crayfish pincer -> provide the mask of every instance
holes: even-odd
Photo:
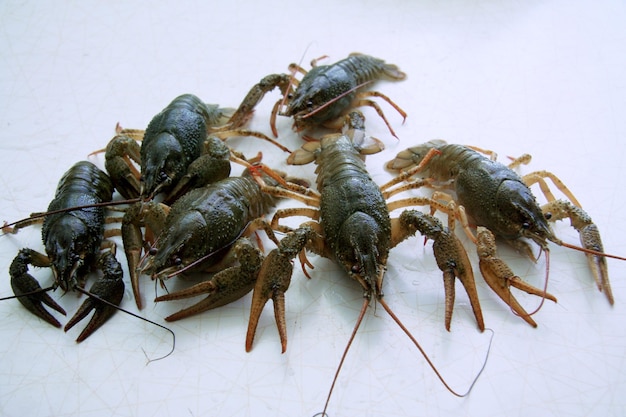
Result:
[[[359,53],[352,53],[346,58],[330,65],[316,65],[318,59],[311,62],[313,68],[308,72],[296,64],[289,65],[292,75],[282,74],[272,74],[263,78],[258,84],[253,87],[230,120],[248,120],[254,108],[266,93],[278,87],[284,97],[274,105],[270,121],[273,133],[277,137],[277,130],[275,124],[277,114],[294,118],[293,130],[298,131],[321,126],[341,129],[344,115],[354,107],[365,106],[373,107],[386,124],[391,133],[396,136],[381,108],[369,97],[379,97],[386,101],[406,119],[406,113],[388,97],[377,91],[360,91],[365,86],[379,79],[399,81],[406,79],[406,74],[395,65],[374,57]],[[296,71],[305,75],[299,82],[295,78]]]
[[[45,308],[44,304],[64,315],[66,311],[46,293],[59,287],[66,292],[75,290],[91,294],[65,326],[66,332],[95,308],[95,313],[87,325],[77,338],[77,342],[83,341],[97,329],[114,313],[115,309],[112,305],[119,305],[123,297],[124,289],[122,268],[115,257],[115,245],[111,242],[105,241],[105,223],[104,208],[96,205],[110,201],[113,193],[113,185],[107,175],[90,162],[84,161],[76,164],[67,171],[59,183],[55,197],[48,207],[48,211],[53,213],[46,215],[43,221],[42,234],[46,255],[30,249],[21,249],[10,266],[11,286],[19,301],[31,312],[56,327],[61,327],[59,321]],[[54,275],[54,283],[49,288],[43,289],[34,277],[28,273],[28,265],[51,268]],[[88,292],[83,289],[87,273],[95,266],[103,272],[103,276],[97,280]],[[38,222],[33,219],[27,219],[11,229],[5,228],[5,231],[15,232],[20,228]],[[73,207],[90,206],[85,208],[73,209]]]
[[[434,140],[400,152],[386,167],[394,171],[405,171],[397,177],[396,181],[410,181],[414,175],[427,178],[453,190],[456,197],[437,191],[432,198],[439,203],[438,208],[448,212],[452,223],[455,218],[460,220],[467,234],[477,245],[481,271],[489,286],[519,315],[532,326],[536,326],[535,322],[511,294],[510,286],[555,301],[554,296],[523,282],[496,256],[494,235],[511,243],[534,259],[531,248],[524,239],[534,241],[546,254],[546,280],[549,262],[549,242],[585,252],[599,289],[604,292],[610,303],[614,302],[608,278],[605,257],[623,258],[604,253],[598,229],[570,191],[554,174],[546,171],[533,172],[522,177],[510,168],[530,160],[527,156],[518,159],[506,166],[484,155],[482,150],[454,144],[448,144],[441,140]],[[579,231],[582,247],[578,247],[565,243],[555,235],[549,223],[569,217],[574,228]],[[529,186],[538,182],[549,203],[541,207],[537,202]],[[545,182],[548,177],[570,201],[556,199]],[[469,228],[469,218],[479,227],[477,238]],[[428,156],[428,163],[423,162]]]

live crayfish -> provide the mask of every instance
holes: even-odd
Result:
[[[108,320],[115,311],[115,308],[94,297],[94,295],[114,305],[120,305],[124,291],[123,274],[121,266],[115,257],[115,243],[106,240],[104,208],[100,206],[83,208],[49,214],[43,219],[42,236],[46,255],[31,249],[21,249],[10,266],[11,285],[17,298],[30,312],[57,327],[61,327],[59,321],[42,305],[44,304],[64,315],[66,311],[48,295],[47,291],[59,288],[65,291],[81,291],[89,296],[65,326],[66,332],[95,309],[94,315],[78,337],[77,342],[83,341]],[[55,197],[48,206],[48,211],[53,211],[108,202],[112,199],[113,184],[107,175],[90,162],[82,161],[72,166],[64,175],[59,182]],[[28,265],[51,268],[54,275],[54,283],[48,288],[42,289],[36,279],[28,273]],[[103,276],[95,282],[88,292],[83,289],[87,273],[96,266],[103,272]],[[2,231],[15,233],[19,229],[34,223],[41,222],[41,217],[17,223],[13,228],[4,227]]]
[[[391,189],[394,183],[380,187],[370,178],[363,161],[363,155],[379,152],[382,148],[381,142],[365,134],[362,114],[353,111],[346,118],[345,133],[325,136],[318,142],[308,142],[288,158],[289,164],[304,164],[315,161],[319,194],[307,189],[291,186],[289,192],[269,186],[263,187],[266,192],[290,197],[308,204],[311,208],[278,209],[272,220],[272,228],[289,233],[264,261],[255,286],[245,349],[251,350],[259,317],[266,302],[272,298],[283,352],[287,349],[287,340],[284,316],[284,293],[288,289],[293,267],[290,261],[298,255],[303,268],[309,264],[303,250],[308,250],[338,262],[347,275],[358,282],[364,291],[364,300],[354,332],[356,332],[371,300],[381,304],[388,313],[404,328],[383,299],[383,282],[389,250],[418,231],[434,241],[433,248],[438,265],[443,272],[446,294],[446,327],[449,328],[454,298],[454,277],[459,278],[467,292],[480,330],[485,329],[469,258],[457,237],[433,216],[414,210],[406,210],[397,218],[391,218],[388,212],[414,204],[416,200],[408,199],[387,203],[387,198],[406,189]],[[279,220],[291,216],[304,216],[313,219],[295,229],[279,224]],[[407,332],[419,349],[417,341]],[[457,395],[442,379],[448,389]]]
[[[289,150],[261,133],[240,129],[246,118],[234,123],[229,123],[233,110],[213,104],[206,104],[193,94],[184,94],[177,97],[164,109],[151,120],[145,132],[133,129],[119,129],[119,135],[113,138],[107,147],[105,167],[119,192],[126,198],[139,197],[146,201],[159,194],[164,194],[164,201],[170,204],[190,189],[202,186],[229,176],[230,170],[227,148],[219,146],[215,143],[234,136],[252,136],[269,141],[284,150]],[[130,160],[140,165],[141,173],[137,172]],[[141,145],[137,144],[136,140],[141,140]]]
[[[346,58],[330,65],[317,65],[318,59],[311,61],[312,69],[308,72],[296,64],[291,64],[289,68],[292,74],[272,74],[265,77],[252,88],[231,119],[232,123],[238,123],[249,118],[254,108],[268,92],[278,87],[283,96],[274,106],[271,114],[270,123],[274,135],[278,136],[275,123],[277,114],[293,118],[293,130],[298,131],[320,126],[340,128],[343,122],[342,118],[351,108],[359,106],[372,106],[384,121],[392,134],[396,135],[377,103],[368,97],[379,97],[385,100],[406,119],[406,113],[385,95],[376,91],[358,92],[361,88],[376,80],[384,78],[398,81],[406,79],[406,74],[398,69],[396,65],[387,63],[383,60],[359,53],[352,53]],[[305,75],[299,82],[294,78],[296,71]]]
[[[262,254],[247,237],[259,229],[265,230],[272,239],[276,240],[271,229],[262,218],[277,203],[277,198],[263,192],[248,169],[239,177],[230,177],[201,188],[191,190],[179,199],[169,208],[153,202],[138,206],[146,219],[157,219],[151,225],[158,237],[155,244],[150,250],[146,259],[141,265],[131,265],[132,268],[139,268],[140,272],[162,282],[182,272],[200,271],[217,272],[211,279],[197,284],[189,288],[157,297],[155,301],[167,301],[208,294],[205,299],[166,318],[167,322],[177,320],[232,302],[252,290],[262,259]],[[130,223],[123,231],[126,242],[133,242],[135,246],[140,246],[142,238],[138,223]],[[268,176],[267,181],[276,184]]]
[[[496,256],[494,235],[506,240],[533,258],[532,251],[524,238],[535,242],[549,256],[548,241],[585,252],[599,290],[604,292],[610,303],[614,302],[609,281],[605,257],[623,258],[605,254],[597,227],[568,188],[552,173],[545,171],[534,172],[521,177],[510,168],[529,161],[528,155],[517,159],[510,166],[506,166],[469,147],[447,143],[441,140],[434,140],[400,152],[386,167],[393,171],[405,170],[395,181],[409,180],[414,175],[426,177],[454,191],[456,198],[437,191],[432,198],[443,204],[435,207],[448,213],[452,225],[456,217],[460,220],[467,234],[477,245],[481,272],[488,284],[513,311],[531,325],[536,326],[535,322],[510,292],[510,285],[526,292],[556,301],[555,297],[522,281]],[[548,222],[569,218],[573,227],[579,232],[582,248],[567,244],[555,235]],[[529,186],[538,182],[548,201],[543,207],[539,206]],[[545,178],[549,178],[571,201],[557,200],[548,188]],[[478,235],[474,236],[469,227],[469,217],[478,227]]]

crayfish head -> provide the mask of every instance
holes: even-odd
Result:
[[[184,268],[187,268],[195,262],[216,251],[203,233],[206,229],[206,221],[198,211],[188,211],[162,233],[158,240],[158,247],[153,250],[146,263],[142,268],[142,272],[162,281],[167,280]],[[201,266],[206,266],[207,262],[202,262]]]
[[[497,203],[500,214],[500,227],[493,229],[495,233],[507,239],[513,240],[522,237],[532,240],[544,249],[547,247],[547,241],[553,237],[554,235],[548,222],[531,191],[524,183],[509,180],[505,183],[512,183],[505,187],[501,187],[497,194]]]
[[[81,287],[84,285],[83,279],[86,272],[86,258],[91,255],[93,243],[93,241],[84,223],[78,219],[72,216],[63,216],[53,223],[47,231],[44,238],[46,251],[52,262],[51,267],[57,284],[65,291],[71,290],[77,285]]]
[[[389,245],[384,232],[380,226],[373,218],[362,212],[357,212],[344,222],[339,232],[338,242],[336,254],[338,260],[351,277],[359,282],[368,294],[378,296],[382,295],[382,284],[388,252]]]
[[[141,149],[142,164],[141,171],[141,195],[146,198],[150,199],[159,193],[168,191],[179,179],[186,171],[186,157],[179,141],[172,135],[168,133],[161,133],[152,141],[146,145],[144,144]]]

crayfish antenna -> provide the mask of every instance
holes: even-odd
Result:
[[[327,410],[330,399],[342,367],[348,352],[350,348],[358,330],[362,322],[368,307],[370,299],[369,297],[365,297],[362,306],[361,310],[358,317],[351,335],[345,348],[336,371],[322,412],[315,415],[327,416],[326,410]]]
[[[417,348],[423,356],[428,364],[442,383],[446,389],[456,397],[465,397],[470,393],[486,366],[490,350],[494,332],[490,329],[484,329],[491,331],[492,335],[490,339],[485,358],[483,364],[471,383],[467,391],[463,393],[459,393],[452,389],[445,380],[429,357],[415,338],[395,314],[384,300],[383,298],[379,298],[378,301],[389,315],[409,338]]]
[[[428,356],[419,343],[386,303],[381,296],[377,301],[382,305],[384,309],[409,338],[421,353],[438,378],[449,392],[458,397],[465,397],[470,393],[486,366],[490,350],[494,332],[490,329],[484,329],[492,332],[486,355],[482,365],[466,392],[462,393],[458,393],[450,387]],[[348,352],[354,340],[358,330],[362,322],[369,304],[370,298],[366,296],[352,333],[345,348],[335,374],[322,412],[315,414],[315,416],[327,417],[329,415],[326,412],[329,402],[340,372]]]
[[[610,254],[600,251],[582,247],[571,244],[561,241],[555,241],[555,243],[561,246],[565,247],[589,254],[597,256],[615,259],[619,260],[626,261],[626,257]]]
[[[82,210],[87,208],[104,207],[110,207],[120,205],[136,203],[140,201],[140,198],[134,198],[132,199],[114,201],[109,201],[75,206],[43,212],[32,213],[29,217],[10,223],[4,222],[0,230],[3,232],[3,235],[10,234],[16,234],[18,230],[42,221],[45,217],[56,214]]]

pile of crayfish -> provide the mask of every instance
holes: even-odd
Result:
[[[457,277],[466,290],[479,331],[486,329],[469,255],[457,234],[456,221],[475,246],[481,274],[489,286],[515,314],[534,327],[538,324],[516,299],[510,287],[556,302],[555,296],[522,280],[496,253],[496,237],[534,259],[531,243],[539,245],[549,265],[550,242],[584,252],[598,287],[613,305],[606,256],[598,229],[573,194],[552,172],[540,171],[520,176],[515,168],[531,159],[526,155],[506,165],[495,160],[494,154],[479,148],[435,140],[403,150],[385,166],[397,175],[383,185],[376,184],[368,173],[364,156],[383,151],[383,143],[368,134],[360,107],[372,107],[394,137],[396,133],[375,98],[386,102],[405,120],[406,112],[383,93],[367,88],[377,80],[402,81],[406,76],[397,66],[357,52],[331,65],[320,65],[314,60],[309,71],[291,63],[288,73],[267,75],[251,88],[237,109],[208,104],[190,93],[177,97],[152,119],[145,130],[119,128],[103,150],[106,172],[87,160],[79,162],[66,171],[46,212],[3,227],[4,234],[41,222],[44,253],[27,248],[20,250],[9,268],[11,285],[16,298],[31,312],[57,328],[62,325],[46,306],[64,315],[65,311],[48,293],[60,287],[64,291],[81,291],[87,298],[64,327],[66,331],[96,310],[76,341],[85,340],[115,312],[123,299],[125,280],[112,237],[120,235],[137,309],[145,306],[139,283],[145,275],[163,285],[180,274],[202,275],[201,281],[184,289],[156,296],[155,303],[201,296],[202,300],[164,319],[172,322],[224,305],[253,292],[245,348],[251,350],[259,317],[271,297],[283,353],[287,348],[285,294],[289,286],[296,256],[306,277],[313,266],[306,252],[333,260],[362,288],[364,299],[354,333],[371,303],[378,303],[400,324],[383,297],[385,272],[390,250],[417,233],[432,241],[432,250],[443,277],[445,296],[445,328],[450,330]],[[226,145],[231,137],[250,137],[263,140],[288,153],[287,165],[316,164],[315,181],[291,177],[264,164],[260,155],[248,156]],[[276,87],[281,94],[270,115],[271,136],[246,128],[258,103]],[[278,142],[277,116],[292,117],[294,130],[307,140],[294,153]],[[555,235],[551,223],[568,218],[580,235],[581,248],[564,242]],[[51,268],[54,282],[44,289],[28,271],[28,265]],[[548,203],[540,206],[529,187],[539,183]],[[84,289],[88,273],[95,268],[103,272],[89,290]],[[279,201],[289,199],[303,203],[306,207],[276,208]],[[267,253],[258,235],[263,233],[277,246]],[[547,184],[549,179],[568,199],[556,199]],[[284,218],[307,217],[297,228],[286,225]],[[245,167],[241,176],[230,176],[233,162]],[[313,135],[322,127],[333,132],[313,140]],[[124,215],[111,220],[112,207]],[[419,189],[429,189],[428,197],[412,192]],[[105,228],[106,223],[119,223],[119,227]]]

